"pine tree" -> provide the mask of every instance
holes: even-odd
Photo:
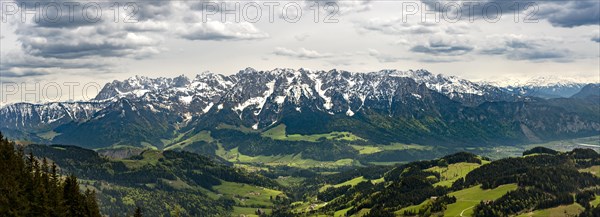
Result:
[[[76,177],[72,175],[67,177],[63,183],[58,173],[56,165],[48,166],[48,159],[41,159],[41,163],[35,157],[33,153],[29,153],[26,158],[22,147],[9,141],[0,133],[0,216],[46,216],[61,217],[66,216],[99,217],[100,215],[94,191],[87,191],[84,195],[80,192]]]
[[[138,206],[137,206],[134,213],[134,217],[140,217],[144,216],[142,214],[141,208]]]
[[[51,216],[65,216],[66,210],[63,200],[63,191],[61,182],[57,167],[53,162],[50,168],[49,183],[49,196],[50,210]]]
[[[63,194],[65,205],[67,209],[67,216],[85,216],[85,203],[84,196],[81,195],[79,191],[79,186],[77,182],[77,178],[73,175],[71,175],[66,178],[63,190]]]
[[[86,212],[87,216],[92,217],[100,217],[98,205],[97,206],[95,192],[96,191],[87,189],[86,190],[84,194],[85,196],[85,202]]]
[[[23,216],[27,214],[29,210],[27,204],[27,199],[24,190],[24,186],[27,181],[27,172],[25,169],[25,164],[23,160],[24,156],[22,148],[15,150],[15,144],[9,141],[0,133],[0,178],[0,203],[0,215],[7,216]]]

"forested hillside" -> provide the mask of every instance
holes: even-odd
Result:
[[[25,149],[37,155],[51,159],[64,171],[79,175],[82,185],[98,191],[100,211],[111,216],[121,216],[125,213],[129,213],[137,207],[141,207],[145,215],[152,216],[220,216],[227,215],[239,210],[270,210],[278,197],[282,199],[286,197],[278,183],[266,177],[224,164],[203,156],[187,152],[145,150],[139,154],[120,159],[111,158],[100,155],[94,151],[72,146],[62,146],[28,145]]]
[[[25,155],[22,147],[15,147],[14,143],[9,141],[0,134],[0,216],[70,216],[93,217],[101,217],[100,213],[96,200],[95,191],[87,189],[82,193],[76,176],[72,175],[65,176],[61,176],[58,172],[56,164],[52,163],[50,164],[46,158],[39,158],[32,154]]]
[[[495,160],[461,151],[438,159],[384,166],[361,166],[327,169],[319,167],[303,168],[282,165],[258,167],[246,164],[236,164],[213,156],[209,157],[184,151],[128,150],[95,151],[72,146],[51,145],[28,145],[17,148],[6,139],[2,139],[2,169],[1,216],[42,216],[46,214],[57,216],[119,216],[132,215],[137,207],[147,216],[385,216],[578,216],[582,217],[597,216],[600,212],[600,155],[592,149],[578,149],[562,152],[543,147],[535,147],[524,152],[522,157],[513,157]]]
[[[494,161],[468,153],[458,153],[434,160],[415,162],[398,166],[386,167],[370,167],[307,179],[297,188],[304,203],[295,203],[274,212],[277,216],[313,216],[317,215],[336,216],[473,216],[481,217],[500,216],[598,216],[600,209],[600,180],[599,175],[600,155],[591,149],[576,149],[569,152],[561,153],[550,149],[538,147],[527,151],[524,157],[507,158]]]

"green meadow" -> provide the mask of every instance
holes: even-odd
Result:
[[[242,207],[250,207],[255,208],[272,206],[271,198],[275,198],[277,196],[284,196],[283,192],[262,187],[259,187],[247,184],[241,183],[237,183],[222,181],[221,185],[213,186],[212,189],[218,194],[232,198],[236,201],[236,205]]]
[[[483,190],[480,186],[476,186],[451,193],[448,195],[457,197],[457,202],[452,204],[448,205],[446,210],[443,215],[449,217],[462,216],[471,216],[473,213],[473,209],[480,201],[487,200],[494,200],[499,198],[503,195],[510,191],[517,189],[517,184],[509,184],[503,185],[493,189],[489,189]]]
[[[276,140],[299,141],[317,142],[321,139],[334,140],[341,140],[348,141],[365,140],[349,132],[334,132],[323,134],[313,134],[309,135],[293,134],[288,135],[286,131],[286,127],[283,123],[277,126],[270,129],[266,131],[261,134],[263,137],[267,137]]]
[[[576,216],[584,210],[584,208],[580,205],[576,203],[569,205],[562,205],[560,206],[547,209],[537,210],[519,215],[516,217],[549,217],[570,216]]]
[[[479,167],[480,165],[476,163],[470,163],[460,162],[462,163],[451,164],[446,167],[441,167],[437,166],[424,170],[427,171],[438,172],[441,176],[440,182],[434,184],[434,186],[444,186],[449,187],[457,180],[466,176],[470,172],[475,169]]]

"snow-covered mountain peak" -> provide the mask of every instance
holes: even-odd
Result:
[[[534,86],[543,87],[558,86],[562,87],[567,86],[571,86],[580,84],[585,83],[585,82],[575,79],[564,78],[556,76],[537,76],[539,77],[534,77],[527,80],[523,83],[523,86]]]
[[[251,67],[248,67],[244,69],[239,71],[238,74],[251,74],[259,72],[255,69]]]
[[[458,77],[432,73],[423,69],[402,71],[394,69],[387,69],[374,72],[360,73],[336,69],[332,69],[328,71],[315,71],[303,68],[296,69],[288,68],[276,68],[272,70],[258,70],[248,67],[233,75],[226,76],[209,72],[203,72],[197,75],[191,80],[183,75],[173,78],[150,78],[143,76],[135,76],[122,81],[114,81],[106,85],[98,95],[95,100],[104,100],[112,98],[135,98],[142,99],[144,95],[149,93],[156,96],[150,98],[156,99],[161,98],[168,99],[174,97],[179,97],[181,102],[190,103],[196,98],[203,98],[204,103],[208,104],[207,100],[212,101],[225,95],[242,99],[257,97],[252,95],[264,95],[264,91],[272,88],[264,87],[273,81],[273,92],[279,94],[279,102],[288,93],[298,100],[300,95],[311,96],[321,93],[322,97],[328,98],[324,94],[332,91],[351,96],[353,91],[365,92],[358,97],[366,97],[367,93],[374,90],[382,81],[396,77],[412,79],[418,84],[423,84],[428,88],[446,95],[452,99],[457,99],[466,95],[476,95],[481,96],[494,91],[492,95],[501,90],[491,85],[481,85]]]
[[[538,77],[533,77],[526,80],[516,80],[509,83],[505,82],[502,88],[507,92],[515,93],[519,95],[532,96],[544,98],[550,98],[569,97],[575,94],[581,90],[587,83],[583,80],[571,78],[565,78],[554,76],[540,76]]]

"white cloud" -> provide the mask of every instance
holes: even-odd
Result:
[[[311,59],[324,58],[333,56],[333,54],[329,53],[321,53],[317,51],[303,48],[300,48],[296,50],[280,47],[276,47],[274,52],[272,53],[279,56],[284,56],[296,58],[301,59]]]
[[[217,41],[226,40],[252,40],[268,38],[269,34],[263,32],[256,28],[253,24],[246,22],[235,23],[233,22],[224,22],[209,20],[206,22],[202,22],[190,25],[191,26],[184,26],[180,27],[178,34],[183,38],[190,40],[213,40]]]
[[[438,32],[439,30],[435,24],[423,23],[413,23],[403,22],[401,19],[397,18],[386,19],[382,18],[372,18],[365,22],[361,22],[357,23],[358,30],[363,32],[370,31],[377,32],[390,35],[411,34],[425,34]]]

